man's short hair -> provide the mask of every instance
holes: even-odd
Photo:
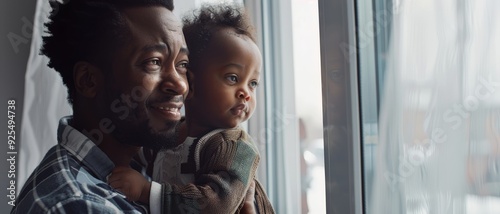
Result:
[[[79,61],[87,61],[103,68],[110,66],[109,62],[118,47],[126,42],[129,37],[129,30],[122,13],[123,9],[134,7],[153,6],[162,6],[172,11],[173,9],[173,0],[67,0],[62,3],[55,0],[50,0],[52,11],[46,24],[48,36],[43,36],[43,45],[40,52],[50,59],[48,66],[60,73],[64,83],[68,89],[68,100],[70,104],[73,104],[75,93],[73,74],[74,65]]]

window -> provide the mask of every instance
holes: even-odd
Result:
[[[497,89],[500,78],[498,71],[499,43],[498,39],[499,33],[498,16],[490,8],[499,6],[497,1],[408,1],[386,0],[371,1],[357,0],[357,32],[361,96],[364,171],[365,213],[500,213],[499,183],[500,173],[498,172],[500,135],[498,126],[500,108]]]
[[[259,44],[263,53],[264,61],[264,82],[259,89],[259,107],[249,123],[249,130],[251,135],[258,138],[262,157],[259,176],[261,181],[265,181],[267,192],[278,214],[279,213],[325,213],[325,189],[323,156],[323,129],[319,40],[318,8],[317,1],[303,0],[292,1],[245,1],[246,6],[253,16],[260,38]]]
[[[318,0],[321,56],[321,85],[322,103],[325,181],[326,211],[336,213],[498,213],[499,172],[500,106],[498,90],[500,79],[498,58],[500,51],[498,17],[491,8],[500,6],[497,1],[437,1],[361,0],[354,1],[340,0]],[[298,70],[304,69],[296,56],[307,51],[315,43],[305,38],[297,25],[306,19],[299,14],[309,9],[303,4],[314,1],[296,1],[287,2],[246,1],[262,31],[262,46],[265,57],[266,85],[261,121],[254,121],[253,130],[264,127],[271,131],[265,133],[263,149],[267,157],[264,173],[271,198],[279,213],[297,213],[301,204],[296,194],[297,182],[308,180],[303,175],[300,180],[294,178],[300,174],[295,167],[300,149],[300,133],[301,101],[314,96],[310,94],[304,97],[300,83],[307,81]],[[287,117],[276,116],[276,112],[292,115],[290,120],[279,120]],[[315,67],[312,60],[309,67]]]

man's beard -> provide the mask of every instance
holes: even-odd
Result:
[[[113,121],[116,125],[116,129],[111,133],[120,143],[139,147],[143,146],[155,150],[166,149],[175,147],[177,144],[178,135],[176,129],[177,122],[166,121],[166,125],[167,129],[159,131],[155,131],[154,129],[149,126],[149,119],[141,122],[137,121],[131,121],[126,118],[125,120],[121,120],[118,118],[113,118]]]
[[[115,129],[110,134],[119,142],[123,144],[134,146],[143,147],[141,146],[156,150],[172,148],[176,146],[178,137],[177,134],[176,127],[179,121],[165,121],[165,125],[163,130],[156,130],[151,127],[146,105],[144,102],[136,103],[137,107],[133,108],[125,104],[121,105],[128,109],[128,115],[123,119],[119,118],[123,116],[123,112],[116,113],[111,110],[111,104],[113,100],[108,98],[119,96],[113,96],[108,92],[108,97],[107,112],[106,116],[111,119],[113,125],[115,125]]]
[[[130,115],[126,118],[122,120],[114,115],[111,119],[116,126],[115,130],[110,134],[120,143],[133,146],[143,146],[154,150],[167,149],[177,146],[178,135],[176,129],[178,121],[165,121],[165,130],[156,130],[150,126],[149,121],[146,116],[144,111],[140,113],[137,112],[138,108],[134,109],[130,109]],[[142,113],[143,119],[141,120],[138,114]]]

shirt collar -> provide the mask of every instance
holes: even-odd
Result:
[[[114,164],[102,150],[97,147],[95,143],[76,129],[69,125],[72,119],[72,116],[67,116],[60,119],[58,130],[57,137],[59,144],[76,157],[85,166],[93,173],[95,174],[98,179],[105,181],[107,180],[106,178],[111,172],[115,168]]]

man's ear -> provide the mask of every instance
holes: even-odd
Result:
[[[191,70],[190,69],[187,73],[188,83],[189,87],[189,91],[187,96],[186,99],[189,99],[193,97],[194,95],[195,90],[194,87],[194,76]]]
[[[87,62],[80,61],[75,64],[73,71],[73,75],[76,91],[80,95],[87,98],[94,98],[98,92],[99,88],[101,88],[104,81],[103,79],[104,77],[101,70],[95,66]]]

